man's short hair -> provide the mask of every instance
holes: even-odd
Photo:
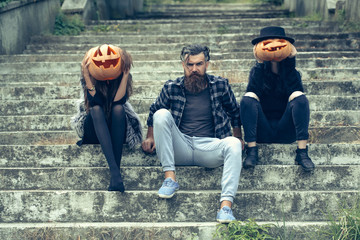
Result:
[[[197,55],[201,53],[203,53],[205,57],[205,61],[209,61],[210,60],[210,56],[209,54],[210,50],[207,46],[203,46],[198,44],[193,44],[195,45],[190,45],[183,47],[180,57],[181,61],[187,61],[189,56],[193,55]]]

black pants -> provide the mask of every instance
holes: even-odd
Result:
[[[304,94],[295,98],[288,103],[283,115],[282,115],[281,119],[268,120],[262,109],[260,102],[251,97],[245,96],[242,99],[240,103],[241,120],[243,125],[245,141],[247,142],[268,143],[291,143],[297,140],[307,140],[309,136],[308,130],[310,113],[308,100]]]

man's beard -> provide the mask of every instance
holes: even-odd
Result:
[[[208,86],[207,81],[205,77],[205,75],[201,75],[197,73],[192,73],[188,76],[186,76],[184,81],[185,89],[191,93],[194,94],[200,93],[202,91]]]

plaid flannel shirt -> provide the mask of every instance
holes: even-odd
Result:
[[[231,135],[231,127],[241,127],[239,106],[229,84],[227,79],[220,77],[206,74],[209,83],[211,103],[215,129],[215,137],[221,139]],[[150,107],[150,111],[147,122],[147,126],[153,126],[153,114],[158,110],[164,108],[170,110],[176,124],[179,127],[186,100],[184,82],[184,76],[176,79],[175,81],[171,80],[167,81],[163,87],[158,97]]]

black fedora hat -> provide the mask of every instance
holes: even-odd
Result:
[[[252,44],[254,45],[264,40],[269,39],[275,38],[288,40],[290,43],[294,43],[295,41],[294,39],[286,36],[284,28],[275,26],[269,26],[271,27],[266,27],[260,30],[260,36],[252,40]]]

